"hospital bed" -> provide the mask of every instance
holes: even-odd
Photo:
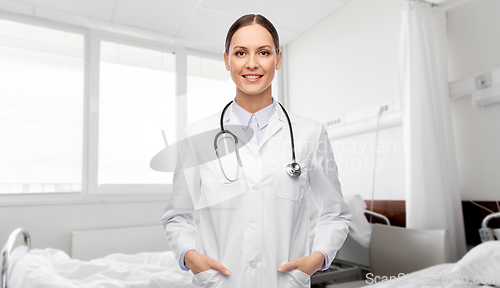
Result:
[[[2,288],[27,287],[35,287],[39,288],[48,287],[52,288],[63,287],[126,287],[130,288],[149,287],[173,287],[177,288],[191,287],[192,273],[179,271],[178,264],[171,251],[130,254],[116,253],[104,257],[93,258],[98,255],[102,255],[114,250],[128,251],[126,247],[116,248],[121,245],[115,239],[144,228],[137,227],[126,229],[93,231],[94,233],[84,232],[74,233],[72,242],[73,246],[90,246],[93,254],[85,255],[78,249],[72,249],[72,257],[80,259],[72,259],[62,251],[54,249],[30,249],[31,239],[29,232],[21,228],[12,232],[2,252]],[[333,264],[329,270],[315,274],[312,278],[312,283],[319,283],[334,279],[353,280],[361,278],[361,267],[339,262]],[[17,247],[13,246],[21,237],[24,241],[22,245]],[[94,259],[89,261],[83,260],[89,258]],[[92,245],[98,241],[99,245]]]
[[[181,271],[176,260],[168,246],[161,226],[157,227],[133,227],[121,229],[111,229],[91,231],[76,231],[72,232],[71,257],[63,251],[49,248],[45,249],[30,249],[31,238],[27,230],[17,229],[12,233],[2,251],[2,288],[27,287],[41,288],[46,287],[54,288],[61,287],[116,287],[131,288],[174,287],[178,288],[191,287],[192,273]],[[340,261],[336,261],[328,271],[318,271],[311,279],[312,284],[320,283],[332,280],[352,280],[361,279],[365,267]],[[355,236],[359,240],[369,238],[369,231],[363,231],[363,227],[351,224],[351,235],[346,243],[358,241],[351,238]],[[366,208],[357,206],[366,204],[360,197],[348,203],[355,211]],[[14,246],[20,239],[24,239],[24,245]]]
[[[336,257],[328,270],[324,271],[319,271],[312,275],[311,280],[311,284],[318,284],[319,287],[326,287],[326,283],[330,283],[334,282],[339,283],[364,279],[366,274],[369,270],[368,255],[368,248],[360,244],[349,234],[341,249],[338,252]],[[364,213],[378,218],[389,226],[390,226],[390,222],[385,216],[378,213],[367,210]]]
[[[405,273],[390,277],[381,277],[377,278],[372,275],[364,281],[356,283],[346,283],[326,286],[330,288],[363,287],[378,288],[406,287],[415,288],[459,287],[500,287],[500,241],[489,241],[481,244],[470,250],[462,259],[455,263],[445,263],[436,265],[407,274]]]
[[[500,212],[496,212],[498,213],[493,213],[488,215],[483,219],[481,227],[479,230],[480,237],[482,242],[492,241],[496,239],[496,240],[500,240],[500,229],[496,229],[492,230],[492,229],[488,227],[488,222],[492,219],[496,218],[500,218]]]
[[[63,251],[49,248],[45,249],[31,249],[31,236],[25,229],[19,228],[12,232],[2,251],[2,271],[1,288],[27,287],[46,288],[99,287],[148,288],[191,287],[192,273],[181,271],[172,251],[135,253],[116,240],[120,238],[129,238],[133,235],[139,235],[138,230],[154,238],[148,227],[131,227],[133,228],[73,232],[72,246],[89,246],[86,253],[82,253],[82,249],[73,247],[72,252],[73,259]],[[344,281],[360,279],[362,275],[362,268],[348,263],[334,262],[328,271],[322,271],[312,276],[312,284],[341,279]],[[130,252],[130,254],[114,253],[104,257],[94,258],[117,250]],[[141,240],[136,238],[134,249],[139,250]],[[22,246],[14,246],[20,239],[24,240]],[[144,235],[143,238],[152,238]]]
[[[30,249],[31,239],[28,231],[18,227],[9,237],[2,251],[2,269],[1,288],[33,287],[40,288],[60,288],[86,287],[90,288],[97,287],[101,288],[112,287],[135,288],[187,288],[191,287],[192,274],[181,271],[172,251],[152,252],[143,252],[131,254],[115,253],[88,261],[70,258],[65,252],[55,249]],[[125,234],[135,233],[138,240],[141,236],[137,231],[151,231],[150,227],[131,227],[133,228],[95,231],[86,232],[86,243],[77,244],[82,246],[88,244],[92,247],[96,247],[102,251],[108,246],[104,237],[110,233],[120,236]],[[124,245],[115,241],[114,247],[121,247],[124,251],[128,249]],[[14,247],[19,238],[24,239],[23,245]],[[141,247],[140,243],[133,241],[131,245]],[[83,239],[74,235],[75,239]],[[162,226],[157,227],[162,232]],[[164,235],[162,241],[166,244]],[[99,242],[94,245],[90,242]],[[145,234],[141,237],[148,238]]]
[[[342,247],[337,253],[335,259],[329,269],[325,271],[317,271],[311,278],[311,283],[316,287],[325,287],[330,283],[339,283],[364,279],[365,275],[369,270],[369,250],[370,238],[372,231],[372,225],[367,220],[366,216],[373,217],[388,226],[391,225],[389,219],[383,215],[366,209],[366,204],[360,195],[356,194],[348,194],[343,197],[351,211],[352,217],[352,221],[349,225],[349,233]]]
[[[72,249],[73,259],[62,251],[48,248],[42,250],[38,249],[30,250],[30,237],[27,231],[19,229],[12,233],[2,252],[2,288],[11,287],[35,287],[39,288],[48,287],[54,288],[61,287],[122,287],[126,288],[153,287],[190,287],[192,274],[181,271],[176,260],[171,251],[162,248],[157,250],[162,252],[145,252],[139,253],[121,247],[115,251],[109,249],[116,249],[121,239],[128,239],[134,235],[140,235],[137,230],[125,229],[125,232],[115,231],[96,231],[96,233],[85,233],[85,240],[78,236],[79,232],[73,233],[72,247],[78,246],[85,247],[92,243],[90,250],[82,254],[79,250]],[[343,247],[339,251],[333,264],[329,270],[316,272],[311,279],[312,285],[322,283],[324,288],[327,282],[342,282],[354,280],[361,280],[369,270],[369,248],[372,229],[366,220],[364,214],[371,214],[382,219],[386,223],[385,227],[390,227],[388,219],[382,215],[365,210],[366,206],[363,200],[358,196],[350,197],[346,194],[345,199],[353,213],[353,219],[363,219],[364,221],[353,221],[350,225],[350,233]],[[162,243],[166,244],[161,227],[157,227],[161,230],[156,236]],[[17,238],[24,238],[24,245],[13,248]],[[141,247],[136,242],[143,242],[139,238],[134,244],[134,248]],[[88,240],[94,234],[102,236]],[[87,254],[88,259],[78,255]],[[90,252],[98,253],[92,256]],[[369,229],[362,225],[368,225]],[[143,238],[152,238],[148,236]]]
[[[118,239],[128,239],[145,234],[142,238],[155,238],[149,227],[131,227],[133,228],[73,232],[72,247],[72,259],[63,251],[49,248],[45,249],[31,249],[31,237],[28,231],[20,228],[12,232],[2,251],[2,288],[26,287],[47,288],[97,287],[102,288],[110,287],[139,288],[173,287],[178,288],[191,287],[192,273],[181,271],[172,251],[135,253],[122,243]],[[316,284],[333,280],[344,281],[362,279],[363,267],[340,261],[335,261],[327,271],[319,271],[312,276],[311,283]],[[135,239],[133,249],[140,252],[142,239]],[[23,245],[15,247],[20,238],[24,240]],[[103,256],[110,252],[124,251],[129,253],[113,253],[107,256]],[[159,251],[168,249],[158,249]],[[85,251],[81,250],[86,247]]]
[[[171,251],[133,253],[115,240],[129,233],[136,233],[137,229],[145,229],[141,227],[134,228],[106,230],[73,233],[72,246],[89,246],[90,253],[82,253],[81,249],[72,249],[73,260],[63,251],[48,248],[30,250],[31,238],[28,232],[21,228],[17,229],[12,233],[2,251],[2,288],[25,287],[35,287],[39,288],[48,287],[127,287],[131,288],[148,287],[190,287],[192,277],[191,273],[183,272],[178,268],[178,264]],[[346,281],[362,279],[366,267],[339,260],[335,260],[328,271],[319,271],[312,276],[311,283],[316,284],[331,281]],[[130,254],[116,253],[107,256],[94,258],[117,250],[130,252]],[[24,245],[16,247],[14,245],[20,238],[24,240]],[[139,250],[140,244],[136,244],[134,249]],[[82,238],[79,234],[84,234]],[[137,243],[142,241],[132,241]]]
[[[500,287],[500,241],[496,241],[492,238],[473,248],[460,260],[455,263],[445,263],[447,258],[447,230],[431,230],[411,229],[374,225],[370,243],[370,271],[365,280],[325,286],[329,288],[368,287],[373,288],[408,287],[430,288],[435,287]],[[496,217],[500,217],[500,213],[494,213],[485,218],[482,229],[487,227],[488,220]]]

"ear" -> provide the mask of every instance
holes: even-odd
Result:
[[[276,70],[279,70],[281,66],[282,54],[281,49],[278,54],[277,60],[276,63]]]
[[[223,53],[224,57],[224,61],[225,65],[227,71],[230,71],[229,60],[228,56],[227,56],[226,52]]]

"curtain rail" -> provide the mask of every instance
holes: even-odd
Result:
[[[429,2],[424,0],[408,0],[406,1],[413,2],[418,2],[427,4],[431,6],[432,7],[439,7],[439,5],[434,3]]]

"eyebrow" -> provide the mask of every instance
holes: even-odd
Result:
[[[269,45],[264,45],[259,47],[256,49],[267,48],[273,48]],[[240,45],[236,46],[235,45],[234,49],[238,48],[242,48],[247,49],[247,47],[243,46],[238,46]]]

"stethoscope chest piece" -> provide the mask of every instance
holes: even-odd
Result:
[[[298,163],[294,162],[295,163],[291,163],[286,166],[286,170],[288,174],[289,175],[293,177],[297,177],[301,175],[301,167]]]

